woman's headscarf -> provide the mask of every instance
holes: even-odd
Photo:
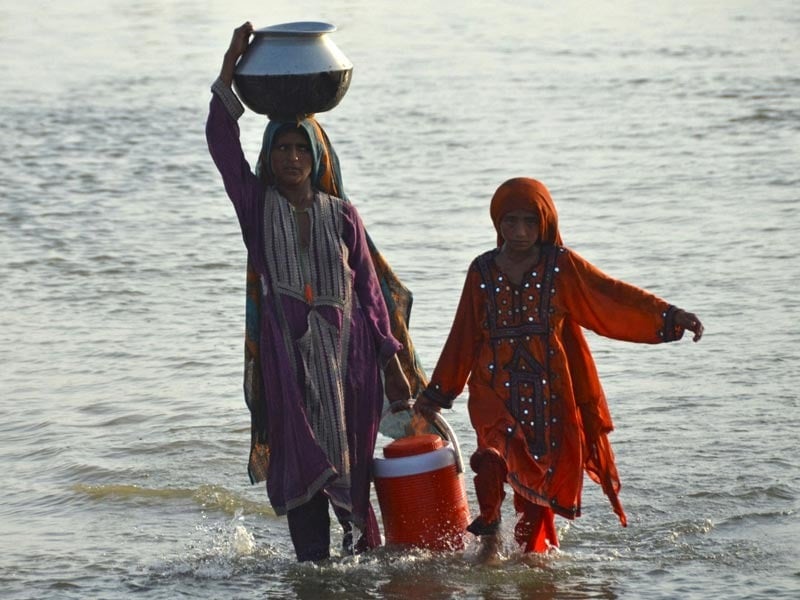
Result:
[[[514,178],[508,180],[499,186],[492,199],[490,207],[490,214],[497,233],[497,245],[501,247],[504,241],[501,234],[500,225],[503,218],[507,213],[517,210],[528,210],[537,214],[539,222],[539,237],[540,243],[549,244],[562,244],[558,229],[558,221],[557,212],[549,192],[544,184],[536,180],[527,178]]]
[[[308,117],[298,121],[292,121],[270,120],[265,130],[262,141],[262,145],[255,172],[268,184],[274,184],[274,176],[271,171],[270,156],[273,144],[279,134],[290,129],[294,129],[302,131],[309,141],[312,153],[312,184],[315,188],[343,199],[347,199],[344,192],[338,158],[325,131],[313,117]]]
[[[581,416],[584,457],[584,467],[590,478],[601,485],[622,525],[626,525],[626,517],[618,496],[621,486],[615,463],[615,458],[608,435],[613,429],[613,424],[605,395],[587,342],[579,325],[567,315],[561,332],[576,404]],[[493,196],[490,207],[490,214],[496,230],[498,248],[504,244],[500,231],[500,224],[504,215],[515,210],[528,210],[536,213],[539,219],[539,239],[542,244],[563,245],[558,226],[557,211],[547,188],[539,181],[528,178],[512,178],[500,185]]]

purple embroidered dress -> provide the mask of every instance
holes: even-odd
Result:
[[[237,121],[242,109],[232,92],[214,88],[206,130],[209,148],[237,214],[251,262],[260,279],[263,311],[260,326],[261,365],[269,427],[270,460],[267,475],[267,492],[274,510],[280,515],[307,502],[323,489],[337,509],[373,540],[377,538],[377,523],[369,501],[370,469],[383,403],[383,387],[379,371],[402,346],[391,335],[389,317],[369,254],[364,227],[354,206],[340,199],[318,191],[310,211],[311,237],[308,248],[300,246],[293,209],[273,186],[266,187],[251,170],[241,148]],[[306,296],[307,284],[314,293],[309,302]]]

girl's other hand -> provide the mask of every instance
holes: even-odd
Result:
[[[685,311],[679,308],[675,316],[675,323],[680,326],[694,333],[693,339],[694,343],[700,341],[704,331],[704,327],[696,315]]]

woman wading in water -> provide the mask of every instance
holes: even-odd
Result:
[[[381,544],[378,526],[370,501],[370,470],[385,394],[390,402],[406,405],[414,389],[425,384],[413,357],[399,293],[386,299],[381,287],[402,292],[402,288],[370,241],[355,207],[343,199],[337,158],[321,125],[313,118],[268,122],[256,173],[252,172],[241,148],[237,121],[244,109],[231,88],[235,64],[247,48],[253,27],[247,22],[235,30],[212,95],[206,130],[209,149],[239,220],[249,261],[245,392],[254,427],[249,469],[253,481],[266,479],[268,496],[277,515],[286,515],[298,561],[321,560],[329,557],[330,531],[329,504],[344,529],[344,551],[359,552]]]

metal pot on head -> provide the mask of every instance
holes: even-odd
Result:
[[[350,85],[353,65],[327,35],[337,29],[333,24],[320,22],[292,22],[267,27],[254,31],[252,41],[236,66],[234,77],[234,84],[238,95],[246,106],[257,113],[268,115],[271,119],[288,118],[328,111],[338,105]]]

